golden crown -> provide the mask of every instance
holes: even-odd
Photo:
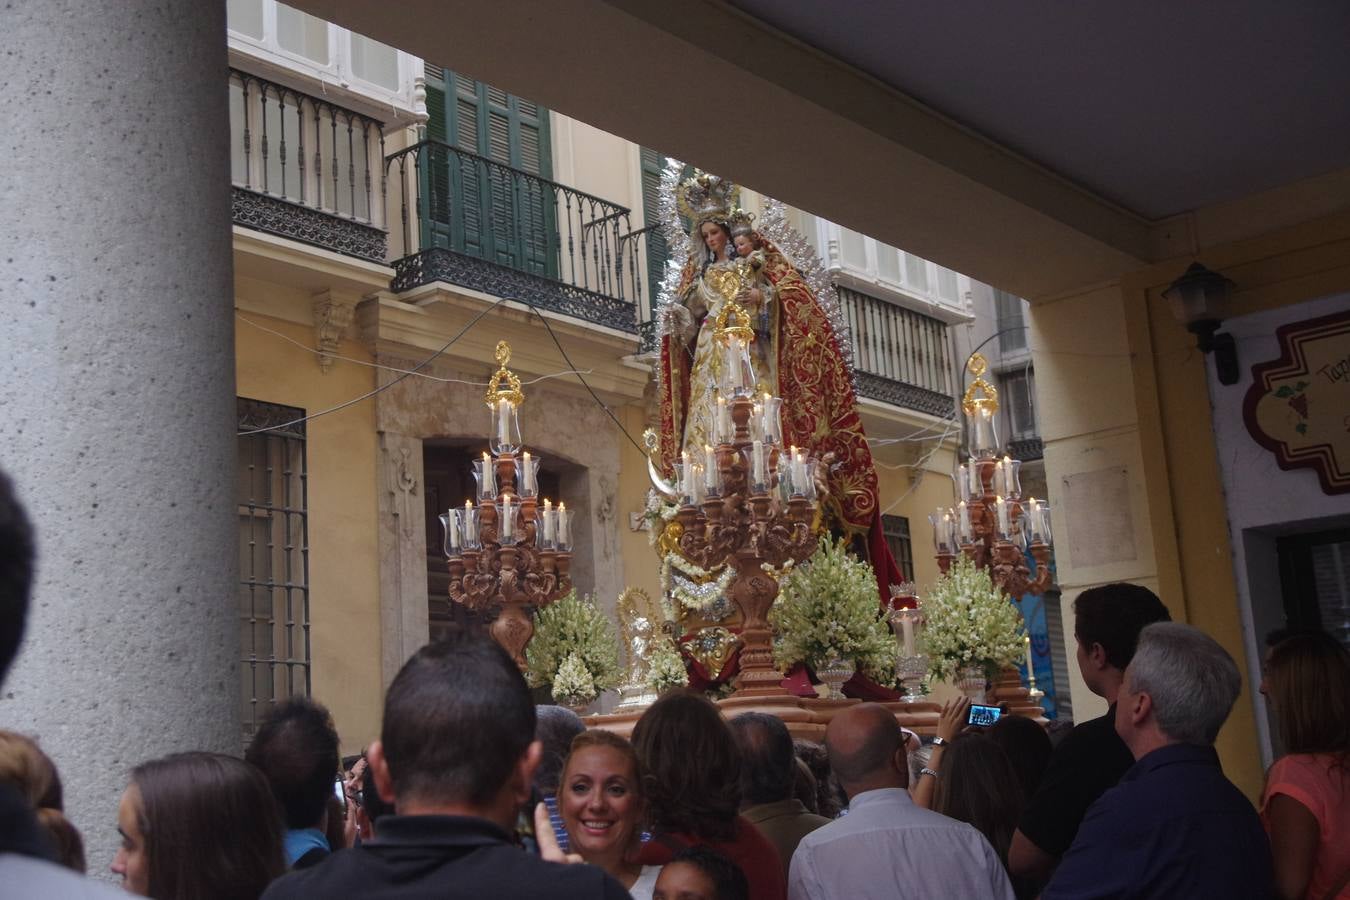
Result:
[[[680,214],[697,224],[709,221],[726,222],[739,201],[739,188],[733,183],[718,176],[696,170],[694,175],[680,184],[677,190],[677,207]]]

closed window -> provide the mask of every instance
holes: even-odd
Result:
[[[906,581],[913,582],[914,576],[913,552],[908,518],[900,516],[882,515],[883,536]]]
[[[293,696],[309,696],[311,687],[308,566],[306,441],[302,410],[238,397],[237,414],[240,433],[263,428],[272,429],[238,437],[237,507],[240,572],[237,601],[240,630],[240,713],[243,744],[247,745],[262,718],[278,701]]]
[[[1025,350],[1027,346],[1024,311],[1024,300],[1008,292],[994,289],[996,328],[999,333],[999,344],[1004,353],[1015,351]]]
[[[1018,439],[1033,437],[1037,434],[1037,430],[1034,401],[1034,371],[1030,367],[1004,374],[1001,379],[1001,392],[1004,407],[1008,413],[1011,434],[1011,438]]]

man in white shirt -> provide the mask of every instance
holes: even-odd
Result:
[[[861,704],[837,714],[827,726],[825,741],[831,768],[849,799],[848,814],[805,836],[791,859],[788,900],[853,900],[946,897],[1014,900],[1013,890],[998,856],[983,835],[973,827],[914,805],[907,792],[908,767],[902,732],[893,715],[879,704]]]

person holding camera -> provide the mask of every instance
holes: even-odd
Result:
[[[371,744],[366,755],[378,795],[395,804],[396,813],[379,818],[376,838],[357,847],[339,850],[320,866],[289,873],[270,885],[265,900],[379,897],[388,899],[429,897],[464,898],[492,897],[509,900],[553,896],[595,900],[628,900],[628,893],[611,877],[595,866],[555,864],[562,861],[542,802],[533,812],[540,853],[536,856],[518,847],[512,832],[521,808],[529,800],[542,746],[535,740],[536,714],[528,687],[512,658],[488,636],[457,634],[420,649],[402,668],[387,691],[380,740]]]
[[[828,900],[863,897],[944,897],[1014,899],[1008,876],[988,840],[973,827],[915,805],[906,790],[909,777],[904,737],[893,713],[878,704],[864,703],[841,711],[827,724],[825,742],[832,768],[849,799],[848,814],[804,836],[791,860],[788,900]]]

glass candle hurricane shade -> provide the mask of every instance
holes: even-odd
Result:
[[[522,497],[535,497],[538,489],[538,471],[540,463],[540,458],[532,457],[528,450],[515,460],[516,476],[516,486],[518,494]]]
[[[496,509],[498,520],[497,537],[498,543],[504,546],[512,545],[518,542],[522,537],[519,519],[521,504],[519,499],[512,495],[504,495],[496,502]]]
[[[490,444],[493,454],[514,453],[519,450],[521,443],[517,404],[504,397],[499,397],[491,404],[491,435]]]
[[[994,411],[987,406],[980,406],[968,419],[969,429],[969,452],[972,457],[979,459],[991,459],[997,454],[998,445],[997,431],[995,426]]]

